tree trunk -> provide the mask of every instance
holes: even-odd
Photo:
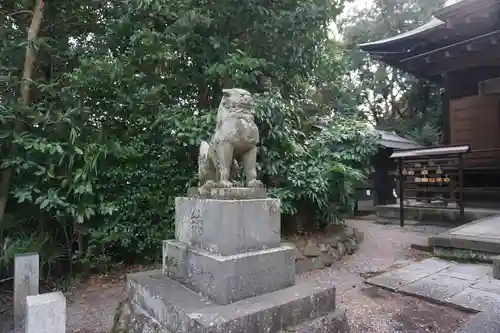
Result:
[[[26,51],[22,79],[20,86],[21,101],[24,106],[28,106],[30,103],[30,89],[34,64],[36,56],[33,44],[36,41],[43,17],[43,10],[44,4],[43,0],[37,0],[33,12],[31,23],[28,31]],[[3,219],[5,213],[12,174],[13,172],[12,168],[9,168],[2,171],[0,183],[0,224]],[[17,145],[11,142],[8,156],[11,157],[17,155]],[[19,133],[22,129],[22,121],[16,120],[14,124],[14,133]]]

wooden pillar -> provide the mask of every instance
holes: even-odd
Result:
[[[443,136],[443,145],[451,145],[450,118],[450,112],[449,108],[450,96],[450,91],[452,88],[452,83],[449,77],[449,73],[443,73],[442,76],[443,89],[441,95],[442,110]]]

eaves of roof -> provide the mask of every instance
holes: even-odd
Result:
[[[445,25],[445,22],[440,20],[436,18],[432,18],[429,22],[419,27],[404,33],[391,37],[377,41],[360,44],[358,45],[361,50],[369,52],[369,51],[376,50],[379,46],[386,46],[393,43],[397,43],[405,40],[409,40],[415,37],[424,35],[434,30],[435,29]]]
[[[424,147],[416,142],[417,141],[407,139],[396,134],[391,132],[383,131],[379,130],[378,132],[382,135],[381,136],[378,142],[380,145],[386,148],[390,148],[399,150],[406,149],[411,149],[422,148]]]

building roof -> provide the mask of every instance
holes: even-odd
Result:
[[[398,135],[394,132],[385,131],[381,130],[373,129],[374,133],[379,135],[378,144],[384,147],[398,150],[403,149],[411,149],[422,148],[425,146],[419,145],[416,141],[408,139]],[[316,124],[315,127],[321,130],[326,130],[328,126],[327,124]]]
[[[470,145],[461,145],[459,146],[454,146],[432,147],[428,147],[417,149],[412,149],[400,151],[393,152],[389,158],[407,158],[428,156],[443,155],[449,155],[462,154],[470,152]]]
[[[427,32],[446,23],[436,18],[432,18],[429,22],[419,27],[392,37],[372,42],[365,43],[358,45],[361,49],[369,52],[369,50],[376,50],[380,46],[385,46],[391,43],[396,43],[401,41],[410,39],[417,36],[421,36]]]
[[[389,148],[400,150],[409,149],[423,148],[425,146],[419,145],[416,141],[407,139],[398,135],[394,132],[383,131],[381,130],[377,130],[380,134],[379,144],[384,147]]]
[[[495,54],[500,53],[500,22],[498,18],[500,14],[500,0],[459,0],[451,3],[434,13],[434,17],[427,23],[417,28],[392,37],[358,45],[361,49],[367,52],[375,59],[380,60],[392,66],[421,77],[438,80],[443,72],[481,65],[485,65],[485,58],[489,56],[493,60]]]

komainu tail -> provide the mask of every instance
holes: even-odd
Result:
[[[199,155],[198,160],[200,161],[201,159],[206,160],[208,156],[209,146],[208,142],[202,140],[200,146],[199,151]]]
[[[198,173],[200,182],[200,186],[204,184],[206,182],[207,172],[208,155],[209,151],[209,146],[208,142],[204,141],[201,141],[200,148],[199,147],[198,166]]]

